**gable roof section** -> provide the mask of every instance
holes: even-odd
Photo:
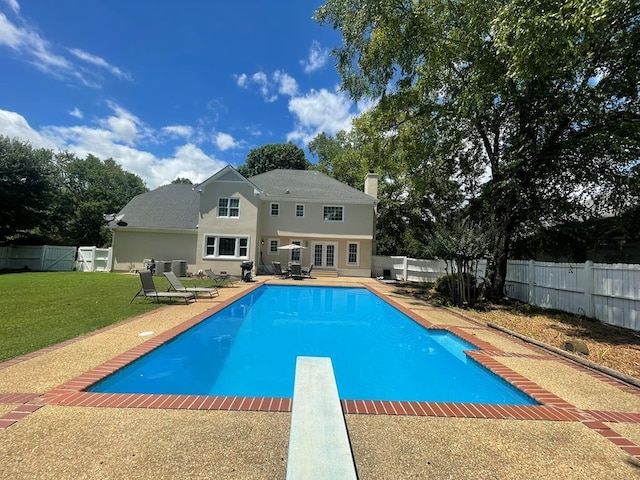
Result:
[[[277,169],[248,178],[263,192],[265,199],[278,200],[295,200],[332,203],[376,204],[377,200],[361,191],[349,186],[318,171],[312,170],[299,170]]]
[[[224,182],[245,183],[250,185],[256,192],[256,194],[260,193],[258,187],[249,180],[240,174],[236,169],[229,165],[227,165],[198,185],[193,188],[198,192],[201,192],[210,184],[217,181],[220,182]]]
[[[123,220],[128,225],[124,227],[115,227],[119,229],[135,229],[139,228],[163,230],[196,230],[198,222],[199,197],[192,185],[184,184],[170,184],[136,196],[118,213],[125,215]]]

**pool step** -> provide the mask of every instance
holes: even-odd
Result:
[[[330,358],[318,357],[297,357],[296,368],[286,476],[286,480],[327,480],[331,479],[356,480],[357,476],[351,450],[344,417],[339,398]]]

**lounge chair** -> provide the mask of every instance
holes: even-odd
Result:
[[[312,278],[311,275],[312,269],[313,271],[314,264],[311,264],[309,268],[305,270],[306,269],[302,269],[302,273],[303,277],[308,278]]]
[[[299,264],[292,264],[290,267],[290,277],[297,280],[301,280],[304,278],[301,267]]]
[[[172,272],[163,272],[163,275],[166,277],[170,284],[170,290],[174,289],[173,290],[177,292],[190,292],[196,295],[199,293],[205,293],[209,294],[212,299],[214,294],[219,295],[218,289],[215,287],[185,287],[180,281],[176,275]]]
[[[149,298],[154,298],[158,304],[159,302],[159,298],[179,298],[184,300],[186,305],[191,300],[195,301],[195,297],[194,293],[188,292],[158,292],[156,289],[152,274],[150,270],[141,270],[139,274],[142,285],[142,287],[132,299],[130,303],[132,303],[135,298],[139,296],[143,296]]]
[[[226,273],[216,274],[210,269],[206,269],[204,273],[207,277],[209,279],[213,281],[215,287],[219,287],[224,286],[234,281],[232,277]]]
[[[273,269],[274,271],[274,275],[279,277],[282,278],[288,278],[289,276],[289,272],[287,271],[283,271],[280,262],[272,262]]]

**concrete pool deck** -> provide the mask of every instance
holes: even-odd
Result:
[[[218,308],[257,284],[238,283],[232,287],[220,289],[220,296],[212,299],[202,297],[190,305],[175,304],[27,356],[0,363],[0,478],[23,479],[46,478],[204,478],[281,479],[285,477],[291,413],[289,401],[257,402],[242,399],[178,396],[114,397],[80,392],[82,385],[131,360],[176,331],[208,315],[209,309]],[[541,407],[497,407],[415,402],[342,402],[359,479],[442,478],[589,478],[637,479],[640,475],[640,391],[476,322],[395,293],[395,287],[369,279],[339,278],[304,280],[305,285],[363,285],[385,297],[426,326],[448,329],[482,348],[473,358],[543,402]],[[295,281],[258,277],[262,282],[290,284]],[[138,334],[151,331],[155,334],[142,338]]]

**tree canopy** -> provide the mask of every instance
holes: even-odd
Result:
[[[136,175],[125,171],[113,159],[101,160],[91,154],[82,160],[67,152],[56,153],[46,149],[34,149],[29,143],[0,135],[0,199],[2,206],[0,213],[0,242],[40,243],[45,242],[57,244],[105,246],[112,240],[102,215],[119,212],[133,196],[148,191],[142,179]]]
[[[318,21],[342,32],[343,45],[334,51],[343,87],[354,99],[373,98],[377,105],[357,124],[379,148],[378,162],[393,162],[405,171],[411,195],[425,197],[444,194],[459,200],[458,207],[483,224],[491,234],[488,280],[493,294],[500,294],[505,281],[506,261],[514,241],[546,226],[626,208],[638,201],[629,187],[640,153],[640,41],[638,3],[632,0],[554,2],[550,0],[463,0],[458,2],[329,0],[315,12]],[[439,199],[434,198],[421,207],[443,206]],[[423,211],[424,219],[434,218],[433,211]]]
[[[275,169],[284,169],[305,170],[309,168],[309,162],[306,158],[303,150],[291,142],[284,144],[268,144],[251,150],[247,156],[244,164],[238,167],[238,172],[247,177],[257,175]]]

